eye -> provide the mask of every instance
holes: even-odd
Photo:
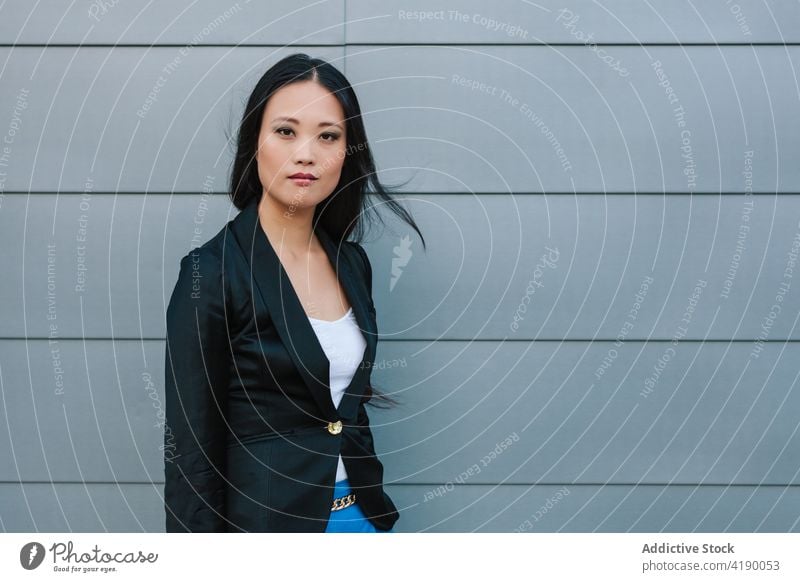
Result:
[[[288,132],[294,131],[290,128],[286,127],[282,127],[277,129],[276,128],[276,133],[278,133],[285,136],[286,134],[280,133],[283,131],[290,131]]]
[[[329,136],[332,139],[325,140],[328,141],[333,142],[339,139],[340,135],[336,133],[326,133],[321,136],[323,137]]]

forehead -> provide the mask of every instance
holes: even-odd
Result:
[[[316,126],[320,122],[326,122],[341,123],[344,119],[344,112],[338,100],[329,90],[318,83],[311,81],[304,81],[283,86],[271,96],[267,104],[264,117],[266,122],[272,122],[275,117],[287,117],[296,119],[300,124],[311,124]]]

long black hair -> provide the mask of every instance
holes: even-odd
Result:
[[[426,249],[424,237],[411,215],[388,192],[406,184],[389,187],[379,181],[374,160],[369,146],[358,100],[350,83],[338,69],[324,60],[299,52],[285,57],[268,69],[257,82],[248,99],[236,137],[236,148],[230,178],[229,194],[234,205],[241,210],[253,200],[262,198],[263,186],[259,178],[256,156],[263,115],[269,98],[280,88],[295,82],[314,81],[326,88],[337,98],[344,112],[347,144],[340,180],[333,192],[316,206],[313,221],[313,229],[321,228],[339,245],[352,236],[354,242],[361,243],[368,226],[367,217],[374,217],[384,222],[376,206],[386,206],[415,230]],[[367,393],[391,405],[398,402],[369,385]],[[380,200],[379,204],[367,204],[367,188],[372,187],[372,194]]]

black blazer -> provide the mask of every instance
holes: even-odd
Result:
[[[165,385],[166,424],[164,438],[166,530],[198,532],[324,532],[330,514],[337,463],[340,452],[358,504],[376,529],[390,530],[400,515],[383,488],[383,466],[376,456],[365,403],[377,345],[377,326],[371,292],[371,266],[362,246],[348,241],[338,246],[321,228],[316,231],[350,302],[367,344],[363,358],[338,407],[334,407],[329,386],[329,363],[287,275],[258,221],[258,200],[254,200],[209,241],[182,258],[179,275],[166,312],[167,331]],[[342,430],[336,433],[335,421],[341,421]]]

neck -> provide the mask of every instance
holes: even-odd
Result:
[[[305,255],[318,248],[318,243],[313,235],[312,223],[314,214],[314,207],[309,208],[289,207],[282,204],[265,193],[261,197],[258,207],[259,221],[262,227],[276,252],[281,256],[287,254],[294,257]]]

